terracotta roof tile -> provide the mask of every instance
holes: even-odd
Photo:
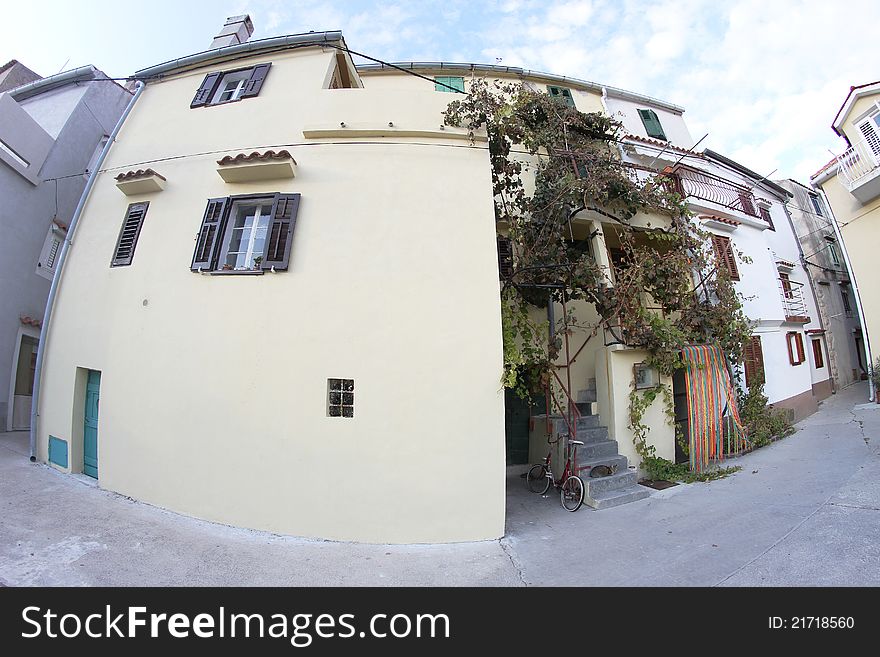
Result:
[[[809,177],[812,179],[816,177],[825,171],[832,166],[837,163],[838,159],[839,158],[835,157],[813,174]]]
[[[742,224],[739,221],[714,215],[703,214],[705,215],[699,215],[700,220],[712,220],[734,226],[738,226]]]
[[[117,181],[122,181],[148,177],[152,176],[156,176],[162,180],[166,180],[166,178],[150,168],[145,169],[139,169],[135,171],[129,171],[125,173],[121,173],[115,177]]]
[[[20,318],[21,323],[32,326],[37,328],[41,328],[42,324],[42,320],[40,319],[29,317],[31,316],[22,315]]]
[[[655,139],[638,136],[626,132],[623,136],[624,139],[638,141],[661,147],[665,147],[668,150],[684,153],[699,157],[703,154],[683,148],[675,146],[667,142]]]
[[[245,162],[252,162],[267,161],[279,159],[294,159],[287,150],[273,151],[275,150],[268,150],[262,153],[255,151],[248,153],[240,153],[234,156],[227,155],[216,163],[220,165],[228,165],[239,164]]]

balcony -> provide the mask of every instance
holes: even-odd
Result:
[[[839,176],[845,187],[863,204],[868,202],[880,195],[880,144],[871,144],[863,139],[855,143],[836,159],[839,167]]]
[[[756,198],[748,188],[736,184],[714,175],[690,167],[680,166],[668,174],[671,179],[674,190],[683,197],[703,200],[725,209],[738,211],[746,215],[766,222]]]
[[[784,309],[785,321],[789,322],[806,324],[811,321],[809,316],[804,296],[804,284],[784,278],[780,278],[778,282]]]

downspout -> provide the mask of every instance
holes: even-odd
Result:
[[[30,462],[36,462],[36,443],[38,410],[42,368],[53,306],[58,287],[63,273],[63,268],[77,224],[101,167],[122,126],[145,87],[145,82],[137,81],[137,89],[115,126],[89,177],[69,225],[58,259],[55,275],[52,280],[42,322],[35,366],[30,425]]]
[[[842,237],[838,223],[832,207],[823,188],[812,185],[823,197],[825,204],[831,216],[831,222],[837,243],[840,247],[853,289],[860,326],[863,334],[866,362],[869,372],[868,380],[869,388],[869,401],[874,401],[876,393],[870,372],[874,365],[869,336],[865,320],[857,279],[852,268],[845,242]]]

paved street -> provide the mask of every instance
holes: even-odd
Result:
[[[542,498],[526,491],[516,471],[509,474],[507,535],[500,541],[447,545],[384,546],[307,540],[227,527],[180,516],[97,488],[83,477],[65,475],[27,460],[27,433],[0,434],[0,585],[314,585],[438,585],[721,586],[784,585],[879,586],[880,578],[880,406],[861,408],[866,395],[863,384],[842,391],[822,404],[818,413],[800,423],[797,434],[729,463],[743,466],[740,473],[718,482],[679,486],[655,493],[646,500],[598,512],[585,508],[573,514],[563,511],[555,494]]]

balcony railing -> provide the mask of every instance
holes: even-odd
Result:
[[[674,172],[670,174],[676,191],[683,197],[690,197],[707,201],[720,205],[725,208],[737,210],[755,218],[762,218],[756,199],[748,188],[734,184],[717,176],[688,167],[679,166]]]
[[[837,158],[840,174],[850,193],[867,178],[876,172],[880,166],[880,143],[872,147],[865,139],[855,143]]]
[[[810,321],[803,291],[804,284],[799,282],[780,278],[778,282],[783,304],[785,317],[787,321],[806,323]]]

